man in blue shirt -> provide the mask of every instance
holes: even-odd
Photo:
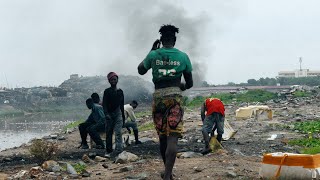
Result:
[[[105,115],[102,106],[98,104],[97,99],[98,98],[95,98],[95,102],[92,98],[90,98],[86,100],[86,104],[88,108],[92,110],[87,120],[79,125],[79,129],[82,142],[80,148],[84,149],[88,149],[89,147],[87,143],[87,134],[89,134],[92,139],[96,144],[96,148],[99,149],[104,149],[104,144],[99,134],[99,132],[104,132],[105,128]]]

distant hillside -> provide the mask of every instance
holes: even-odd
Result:
[[[80,96],[84,98],[88,98],[93,92],[97,92],[102,98],[104,90],[110,86],[107,80],[107,76],[95,76],[91,77],[77,77],[69,79],[63,82],[59,87],[63,89],[67,90],[70,96]],[[151,102],[152,98],[153,84],[140,78],[136,76],[126,76],[120,75],[119,80],[118,87],[124,91],[125,99],[125,104],[132,100],[136,100],[142,102]]]

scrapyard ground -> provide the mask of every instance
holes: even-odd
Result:
[[[254,119],[240,120],[235,119],[235,111],[238,107],[235,105],[226,105],[227,112],[226,118],[230,124],[237,132],[233,138],[223,142],[224,150],[204,156],[199,156],[188,158],[177,158],[174,169],[175,179],[259,179],[259,171],[262,155],[269,152],[298,152],[298,148],[287,145],[288,140],[304,136],[292,130],[284,128],[278,124],[287,125],[291,122],[319,119],[320,115],[319,101],[316,99],[308,99],[310,100],[286,101],[275,103],[271,102],[266,104],[274,110],[274,117],[272,121],[268,120],[259,121]],[[80,177],[83,179],[130,179],[140,175],[146,179],[160,179],[160,172],[163,171],[163,165],[158,150],[157,136],[154,130],[140,132],[140,137],[146,137],[151,138],[155,141],[149,141],[139,145],[132,145],[125,148],[126,151],[139,155],[140,161],[123,164],[116,164],[111,160],[104,162],[93,164],[88,164],[86,170],[91,174],[90,177]],[[184,117],[185,121],[185,133],[182,141],[179,141],[179,152],[191,151],[196,152],[200,152],[203,146],[201,132],[199,110],[186,110]],[[31,167],[36,166],[33,161],[28,155],[27,147],[23,146],[15,149],[6,150],[1,152],[0,161],[0,173],[4,173],[11,176],[23,169],[28,171]],[[74,132],[65,135],[67,140],[59,141],[61,153],[60,152],[58,161],[66,161],[70,163],[76,163],[80,161],[82,156],[91,152],[96,152],[99,156],[104,156],[104,151],[95,149],[89,150],[83,150],[77,149],[79,142],[79,133],[76,129]],[[54,175],[50,175],[47,173],[43,175],[44,179],[51,177],[67,177],[67,173],[62,173]],[[132,165],[133,169],[127,172],[120,172],[121,167]],[[266,140],[273,134],[283,134],[272,141]],[[142,122],[151,121],[151,116],[143,118]],[[101,165],[105,163],[109,165],[107,169]]]

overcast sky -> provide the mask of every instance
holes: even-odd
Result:
[[[303,68],[314,70],[320,70],[320,10],[320,1],[314,0],[216,0],[196,1],[174,0],[169,2],[144,0],[136,1],[130,0],[126,1],[122,0],[107,1],[101,0],[57,0],[53,1],[45,0],[0,0],[0,86],[19,87],[25,87],[45,85],[57,86],[67,79],[70,74],[76,73],[84,76],[105,75],[111,70],[126,75],[138,75],[136,68],[140,61],[146,56],[154,41],[159,38],[158,29],[163,24],[171,23],[180,27],[180,32],[177,36],[176,47],[189,55],[202,79],[214,84],[225,84],[229,82],[245,82],[251,78],[257,79],[261,77],[275,77],[279,71],[299,69],[299,57],[303,57]],[[150,72],[144,78],[151,81]]]

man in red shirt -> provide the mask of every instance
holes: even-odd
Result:
[[[225,110],[224,105],[220,99],[216,98],[207,98],[203,104],[201,108],[201,118],[203,122],[202,132],[205,143],[205,148],[202,152],[202,154],[206,154],[212,151],[211,150],[209,146],[210,138],[208,134],[212,132],[213,126],[216,126],[218,134],[217,136],[217,140],[218,140],[220,144],[222,139],[222,135],[224,132],[224,122]]]

